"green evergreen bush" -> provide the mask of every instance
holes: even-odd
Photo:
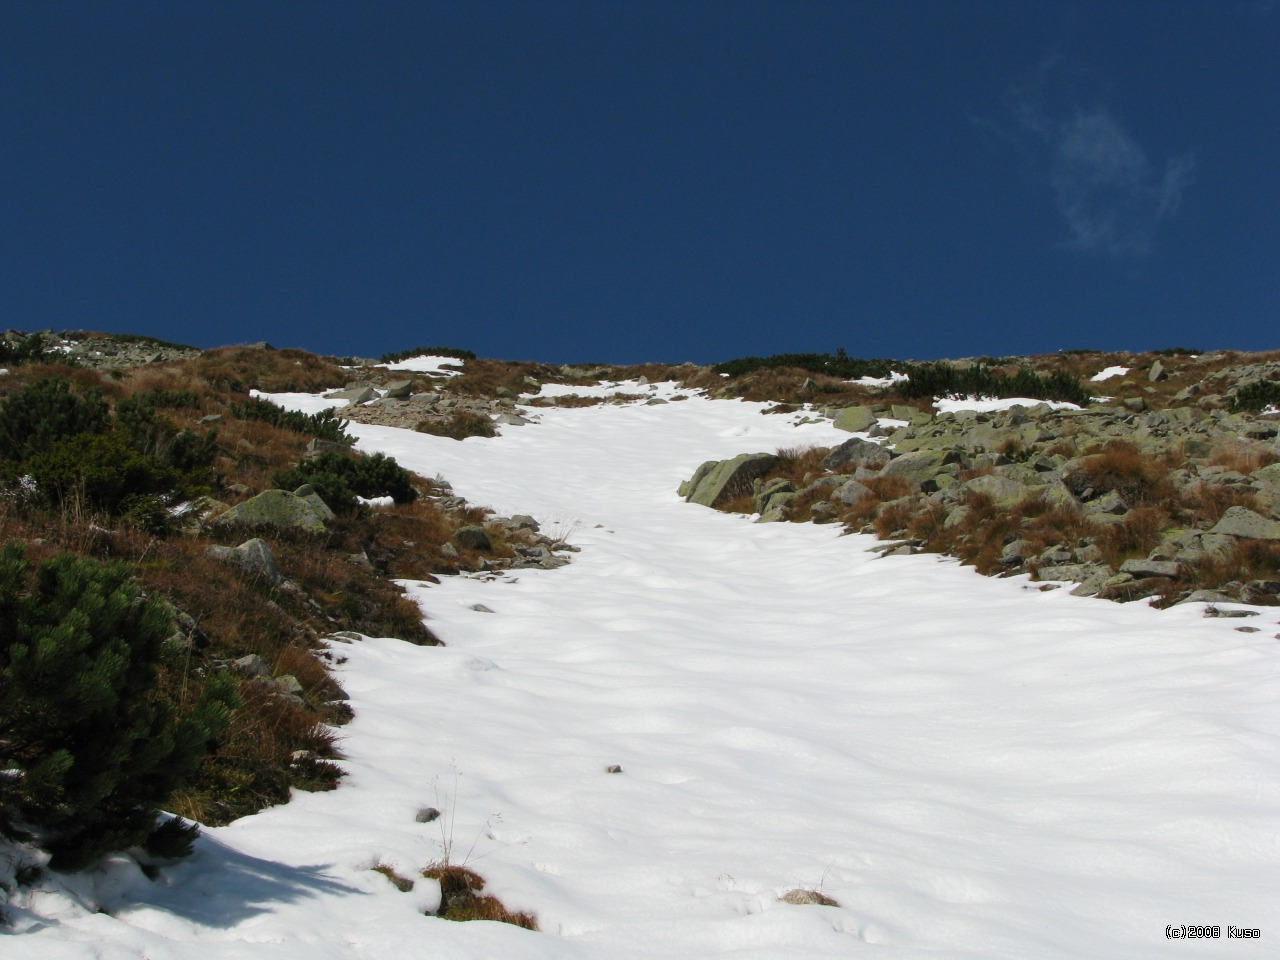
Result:
[[[1250,382],[1240,387],[1231,400],[1231,412],[1259,412],[1271,406],[1280,406],[1280,382],[1259,380]]]
[[[354,438],[346,433],[347,421],[339,417],[332,407],[313,414],[307,414],[297,411],[290,411],[259,397],[252,397],[247,401],[232,404],[232,414],[241,419],[263,421],[278,427],[327,441],[348,444],[354,443]]]
[[[181,713],[156,691],[158,673],[172,627],[170,611],[160,598],[144,597],[127,563],[105,563],[64,553],[32,567],[22,543],[11,540],[0,552],[0,735],[0,835],[34,842],[52,854],[51,867],[66,870],[83,869],[108,852],[150,842],[169,852],[182,852],[182,831],[176,827],[157,828],[159,805],[190,775],[226,727],[236,696],[236,681],[222,674],[206,682],[198,697]]]
[[[0,459],[20,463],[78,434],[103,432],[108,426],[108,408],[101,396],[94,391],[80,396],[71,392],[67,381],[49,378],[40,380],[26,386],[0,403]]]
[[[333,452],[325,452],[314,458],[306,460],[274,477],[275,485],[285,489],[293,489],[309,483],[330,508],[337,512],[351,512],[358,508],[357,496],[367,498],[390,496],[399,504],[414,502],[418,494],[412,483],[412,475],[391,458],[381,454],[354,456]]]
[[[181,493],[182,477],[178,470],[156,457],[139,452],[124,434],[115,431],[101,434],[80,434],[57,444],[50,449],[31,458],[26,465],[27,474],[34,480],[37,496],[54,506],[82,494],[87,506],[113,514],[124,513],[140,500],[148,497],[173,498]]]

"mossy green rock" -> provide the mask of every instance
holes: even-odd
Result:
[[[916,489],[928,486],[936,489],[936,482],[932,483],[940,474],[954,472],[953,464],[957,463],[960,458],[954,451],[927,451],[923,450],[905,454],[890,461],[883,469],[880,475],[886,477],[903,477]]]
[[[315,533],[325,532],[325,525],[315,508],[307,499],[284,490],[273,489],[265,491],[250,499],[232,507],[211,521],[212,526],[239,524],[251,527],[292,527]]]
[[[838,429],[853,432],[866,432],[878,421],[871,406],[853,406],[838,411],[833,418],[833,425]]]
[[[681,491],[687,501],[710,507],[717,507],[722,501],[750,490],[752,481],[762,477],[780,461],[776,455],[768,453],[741,454],[726,461],[709,461],[701,466],[688,483],[681,485]]]

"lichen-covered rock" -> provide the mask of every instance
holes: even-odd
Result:
[[[1137,578],[1162,577],[1173,579],[1181,573],[1181,565],[1174,561],[1149,559],[1132,559],[1124,561],[1119,572],[1129,574]]]
[[[955,473],[955,466],[960,460],[959,454],[954,451],[922,450],[905,454],[890,461],[881,471],[880,475],[884,477],[900,477],[908,481],[914,489],[929,492],[937,488],[936,479],[940,474]]]
[[[873,409],[869,406],[853,406],[839,410],[833,418],[833,425],[838,429],[856,433],[867,432],[876,424],[877,419]]]
[[[310,501],[289,491],[274,489],[265,491],[250,499],[231,507],[210,522],[211,526],[219,527],[234,524],[241,524],[252,527],[293,527],[317,534],[326,530],[324,521]]]
[[[1247,539],[1280,540],[1280,522],[1268,519],[1242,506],[1229,507],[1215,526],[1211,529],[1209,533]]]
[[[1031,492],[1030,488],[1004,476],[994,475],[987,475],[974,478],[962,484],[962,489],[974,493],[988,496],[998,506],[1010,506],[1021,501]]]
[[[483,527],[476,525],[468,525],[457,530],[451,541],[459,547],[466,549],[485,551],[492,549],[492,543],[487,533]]]
[[[306,501],[312,508],[320,519],[325,522],[333,519],[335,514],[315,490],[311,484],[304,484],[293,491],[294,495]]]
[[[890,461],[892,455],[889,450],[883,446],[864,439],[855,437],[848,440],[835,447],[821,462],[820,466],[826,470],[835,471],[852,464],[877,468],[882,467]]]
[[[779,459],[775,454],[763,453],[741,454],[726,461],[709,461],[701,466],[687,485],[680,486],[686,501],[713,507],[730,498],[750,491],[751,482],[763,476],[778,463]]]
[[[280,569],[268,544],[259,538],[253,538],[234,548],[217,545],[213,545],[207,548],[206,553],[214,558],[234,563],[249,572],[262,575],[272,582],[277,582],[283,579]]]
[[[764,508],[760,513],[759,522],[777,522],[787,519],[787,509],[791,502],[795,500],[797,496],[796,492],[786,491],[780,491],[773,494],[768,500]]]

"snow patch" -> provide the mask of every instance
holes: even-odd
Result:
[[[388,370],[433,374],[439,376],[451,377],[460,375],[462,370],[448,368],[459,368],[465,366],[465,361],[461,358],[431,355],[419,355],[385,365]]]
[[[968,397],[959,399],[951,398],[943,398],[933,401],[939,413],[963,411],[992,412],[1010,409],[1015,406],[1029,407],[1045,405],[1057,410],[1065,409],[1072,410],[1082,409],[1077,405],[1069,402],[1051,401],[1029,398],[989,398]]]
[[[1122,376],[1126,375],[1130,372],[1130,368],[1122,366],[1111,366],[1094,375],[1090,378],[1090,382],[1101,382],[1118,376]]]

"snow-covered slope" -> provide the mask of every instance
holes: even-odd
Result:
[[[1109,958],[1267,955],[1280,927],[1273,891],[1280,876],[1280,650],[1274,609],[1247,620],[1203,619],[1200,604],[1163,612],[1043,591],[1021,579],[991,580],[934,556],[875,558],[868,539],[825,526],[754,523],[681,502],[674,489],[703,459],[848,438],[827,426],[758,415],[762,405],[697,398],[664,404],[538,410],[539,423],[464,442],[353,423],[361,448],[386,452],[417,472],[444,475],[469,501],[533,515],[582,549],[567,568],[410,586],[446,647],[425,649],[381,638],[334,645],[357,718],[341,732],[350,776],[336,792],[312,795],[204,835],[196,854],[151,883],[121,864],[79,881],[108,915],[47,892],[11,911],[16,933],[0,942],[29,958],[729,958]],[[442,825],[452,828],[452,859],[470,859],[508,906],[537,913],[543,934],[490,923],[453,924],[420,915],[436,896],[430,881],[402,894],[369,868],[380,861],[409,875],[441,855]],[[1261,927],[1263,941],[1166,943],[1166,924]],[[818,888],[841,906],[792,906],[776,899],[791,887]],[[414,821],[424,805],[446,812],[436,823]]]

